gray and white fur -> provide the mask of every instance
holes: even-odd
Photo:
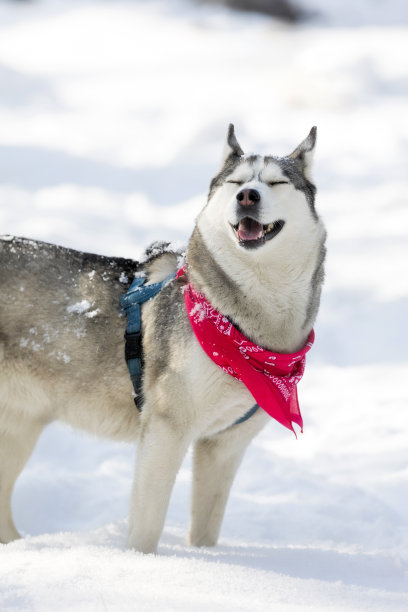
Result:
[[[189,445],[194,445],[194,467],[189,543],[199,546],[216,545],[232,481],[248,444],[270,418],[260,408],[252,418],[238,425],[231,426],[255,403],[245,386],[226,374],[207,357],[194,336],[184,304],[184,278],[168,283],[159,295],[143,306],[143,345],[144,353],[143,404],[136,410],[124,355],[123,333],[127,324],[120,310],[120,298],[136,273],[145,272],[150,283],[163,280],[180,265],[178,254],[166,249],[151,253],[144,265],[127,259],[100,257],[27,239],[5,237],[0,240],[0,540],[4,544],[20,537],[11,515],[10,502],[14,483],[27,461],[44,426],[57,419],[92,433],[137,443],[137,455],[129,524],[128,546],[144,553],[156,552],[174,481]],[[197,220],[187,248],[187,276],[192,285],[254,342],[276,352],[294,352],[302,347],[313,326],[319,306],[325,251],[325,229],[315,209],[315,188],[310,170],[317,132],[315,127],[291,155],[283,157],[244,155],[230,125],[221,169],[211,183],[208,200]]]

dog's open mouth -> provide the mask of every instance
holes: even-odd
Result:
[[[232,226],[238,238],[239,244],[247,248],[255,248],[262,245],[267,241],[275,237],[282,229],[285,223],[283,220],[278,220],[267,225],[263,225],[257,221],[249,217],[245,217],[237,224]]]

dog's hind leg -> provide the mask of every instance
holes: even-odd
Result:
[[[15,482],[27,461],[43,428],[43,424],[32,422],[23,421],[17,428],[7,429],[0,424],[0,543],[7,543],[20,537],[13,520],[11,509],[11,498]]]
[[[217,542],[229,494],[234,478],[248,445],[252,439],[263,427],[269,418],[262,410],[258,409],[257,413],[247,421],[238,425],[234,425],[213,437],[198,440],[195,444],[194,451],[193,483],[191,509],[191,521],[188,541],[193,546],[214,546]]]
[[[142,429],[137,451],[135,479],[132,496],[129,531],[128,546],[144,553],[155,553],[163,527],[170,497],[176,476],[190,442],[190,437],[183,433],[165,416],[158,415],[151,418]]]

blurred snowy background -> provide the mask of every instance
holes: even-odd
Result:
[[[318,187],[318,207],[329,230],[327,276],[316,332],[317,338],[299,392],[306,433],[298,439],[272,421],[250,447],[232,491],[219,546],[212,550],[193,550],[183,545],[188,522],[190,458],[186,458],[175,488],[157,559],[125,551],[126,521],[134,458],[134,448],[92,438],[57,424],[47,428],[17,485],[13,504],[17,525],[28,539],[0,548],[0,610],[262,610],[407,610],[408,603],[408,370],[407,366],[408,260],[408,3],[401,0],[292,0],[302,18],[280,20],[260,13],[233,11],[230,2],[175,0],[0,0],[0,232],[40,239],[83,250],[137,258],[153,239],[187,240],[220,158],[228,122],[233,122],[243,150],[282,155],[290,152],[316,123],[319,129],[315,176]]]

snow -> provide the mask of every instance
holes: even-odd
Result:
[[[87,300],[83,300],[80,302],[78,302],[72,305],[67,307],[67,312],[71,314],[74,313],[78,314],[82,314],[89,310],[91,307],[91,303]]]
[[[320,0],[302,0],[302,4],[322,12],[301,26],[291,27],[258,15],[250,16],[178,0],[171,3],[157,0],[41,0],[31,3],[1,2],[0,10],[0,232],[40,239],[87,251],[138,258],[153,239],[184,244],[206,196],[210,178],[217,169],[228,124],[232,121],[245,152],[289,154],[316,124],[319,128],[315,170],[319,209],[329,229],[327,275],[314,345],[299,391],[305,433],[297,438],[273,421],[250,446],[232,491],[218,547],[197,550],[186,546],[191,468],[190,454],[179,472],[157,558],[126,551],[127,516],[135,451],[132,446],[95,439],[57,423],[47,427],[17,485],[12,504],[17,524],[27,538],[0,548],[0,610],[221,610],[406,610],[408,593],[408,478],[407,307],[408,303],[407,246],[408,69],[407,62],[408,9],[405,0],[324,2]]]
[[[89,318],[93,318],[99,314],[100,310],[98,308],[91,311],[92,304],[87,300],[83,300],[72,305],[67,307],[66,309],[69,314],[84,314],[85,317]],[[92,271],[88,276],[92,279],[96,271]],[[127,282],[123,278],[123,272],[120,279],[120,282]]]

